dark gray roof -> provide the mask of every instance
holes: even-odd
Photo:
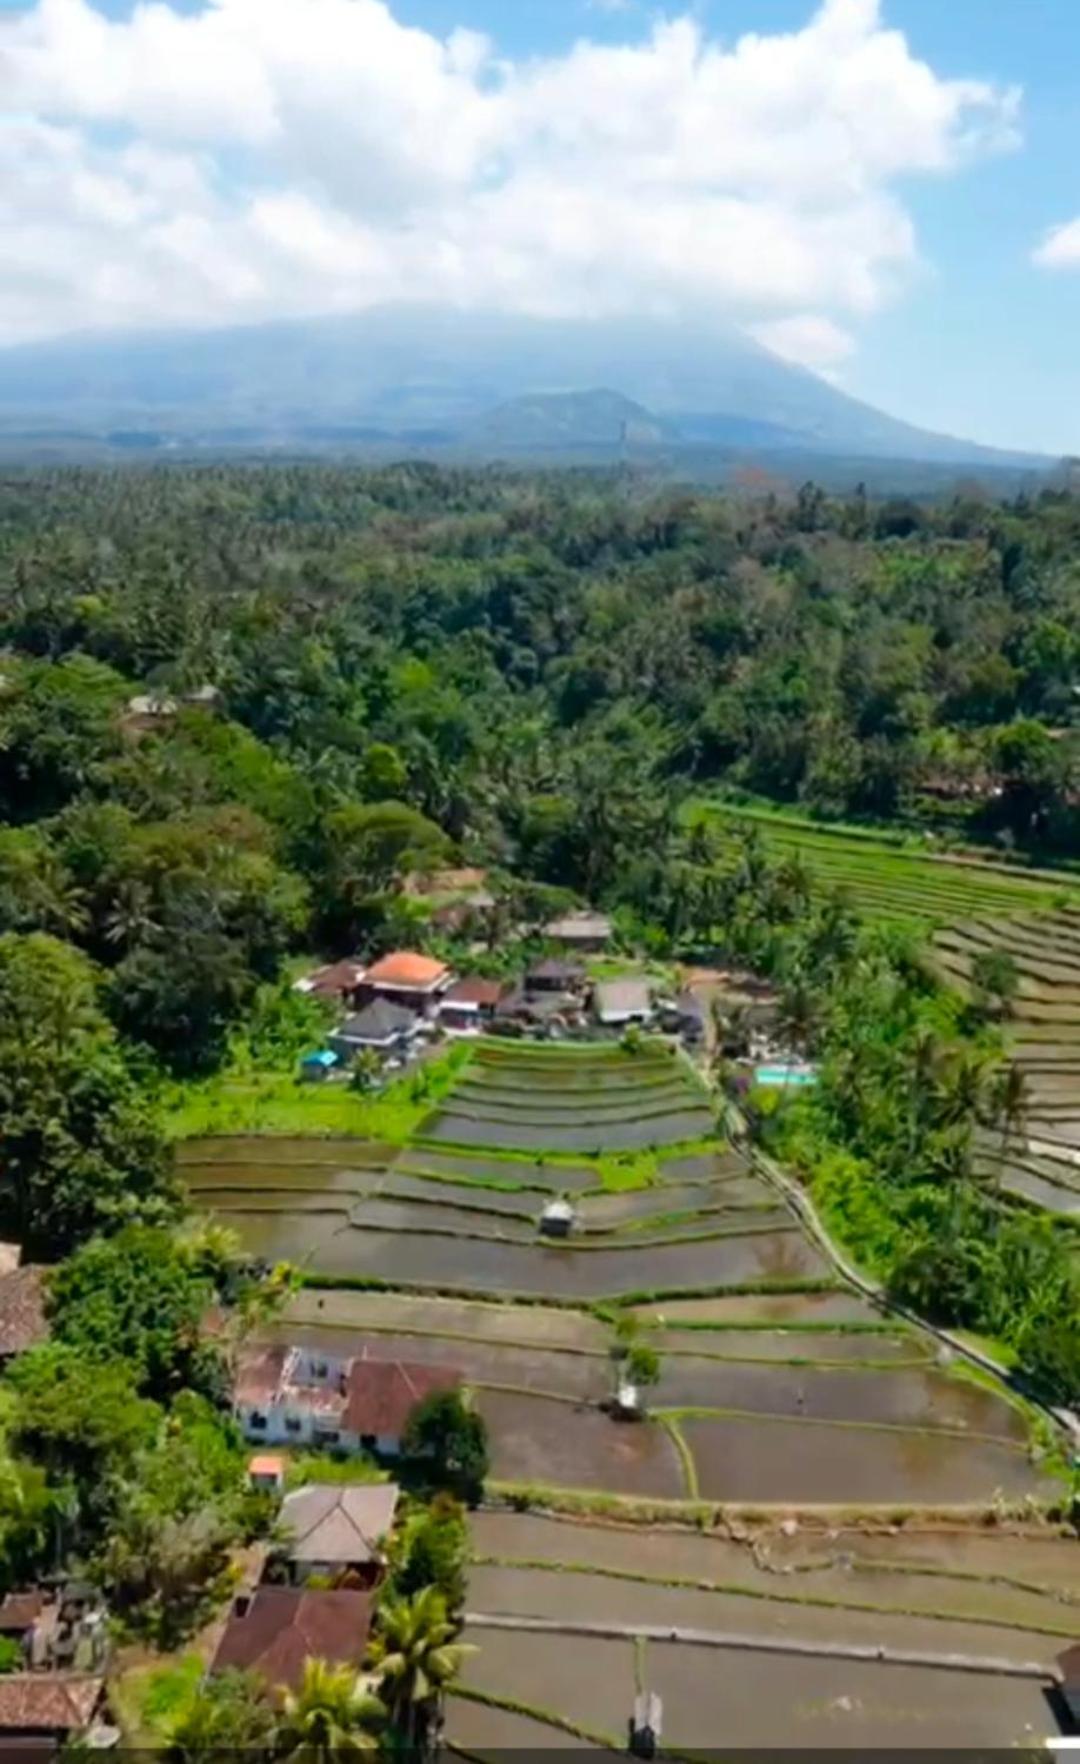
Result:
[[[526,976],[526,986],[533,980],[574,981],[581,979],[584,974],[584,969],[580,964],[556,958],[546,958],[531,966]]]
[[[352,1042],[378,1044],[409,1031],[416,1023],[416,1014],[405,1007],[384,999],[377,999],[348,1019],[337,1032],[338,1038]]]
[[[676,1008],[682,1016],[704,1022],[705,1018],[705,1010],[700,1000],[692,992],[681,992],[676,999]]]

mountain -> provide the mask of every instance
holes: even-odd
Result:
[[[507,401],[471,424],[462,433],[466,442],[506,449],[525,449],[594,446],[613,448],[634,444],[651,445],[679,439],[679,429],[620,393],[602,388],[588,391],[524,395]]]
[[[0,351],[0,438],[6,450],[93,441],[111,449],[386,449],[404,445],[496,455],[503,450],[598,452],[628,445],[677,454],[821,455],[926,462],[963,469],[1045,469],[1051,461],[937,435],[892,418],[730,330],[650,320],[556,320],[398,305],[349,316],[196,331],[79,336]]]

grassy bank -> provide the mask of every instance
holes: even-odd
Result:
[[[375,1094],[361,1094],[340,1083],[302,1081],[291,1071],[226,1068],[205,1081],[172,1085],[165,1096],[166,1127],[175,1140],[211,1135],[353,1136],[401,1146],[413,1137],[467,1064],[472,1051],[467,1043],[456,1042],[415,1070]]]

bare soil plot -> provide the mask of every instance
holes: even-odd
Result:
[[[885,1749],[934,1748],[943,1754],[947,1749],[985,1747],[999,1752],[1022,1741],[1033,1742],[1056,1728],[1041,1685],[1026,1679],[823,1658],[809,1658],[649,1643],[647,1659],[647,1682],[664,1700],[664,1739],[668,1745],[701,1748],[728,1746],[794,1748],[854,1748],[873,1756]]]
[[[615,1494],[672,1499],[684,1497],[682,1469],[673,1442],[661,1426],[646,1422],[618,1422],[595,1408],[577,1407],[543,1398],[481,1389],[476,1402],[489,1427],[493,1478],[497,1481],[604,1490]]]
[[[688,1419],[679,1426],[695,1460],[702,1497],[718,1501],[928,1505],[986,1503],[998,1492],[1010,1497],[1048,1493],[1053,1486],[1035,1470],[1020,1447],[918,1431],[764,1419]]]
[[[676,1297],[636,1308],[635,1313],[644,1322],[677,1326],[681,1324],[700,1324],[724,1327],[734,1324],[805,1325],[855,1323],[882,1324],[884,1316],[864,1299],[846,1289],[829,1291],[769,1294],[763,1293],[680,1299]]]
[[[681,1355],[665,1357],[655,1399],[657,1407],[707,1406],[818,1421],[858,1421],[957,1431],[1025,1445],[1028,1432],[1020,1412],[990,1391],[927,1367],[868,1371],[857,1367],[829,1369],[775,1365],[724,1364]]]
[[[362,1332],[366,1330],[411,1331],[528,1344],[541,1347],[606,1351],[610,1333],[599,1320],[584,1312],[533,1305],[505,1305],[402,1293],[301,1289],[289,1298],[282,1316],[282,1327],[309,1323]]]

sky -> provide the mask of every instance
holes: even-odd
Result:
[[[868,401],[922,425],[1000,445],[1080,454],[1080,0],[675,0],[663,10],[631,0],[0,0],[0,344],[81,331],[249,322],[414,300],[555,315],[629,313],[733,324]]]

